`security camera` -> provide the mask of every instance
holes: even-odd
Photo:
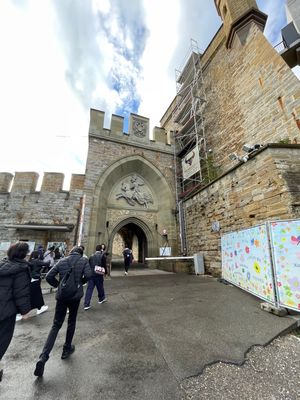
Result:
[[[253,145],[247,144],[247,143],[243,145],[242,150],[248,153],[253,151],[254,149]]]
[[[229,155],[229,159],[233,161],[240,159],[239,158],[236,153],[232,153],[230,154]]]
[[[248,153],[250,153],[261,148],[262,146],[261,144],[257,144],[251,145],[253,144],[247,144],[246,142],[242,148],[242,150]]]

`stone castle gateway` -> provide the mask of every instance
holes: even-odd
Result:
[[[130,118],[130,126],[128,135],[123,134],[123,119],[117,116],[112,116],[111,130],[103,129],[104,113],[91,109],[91,120],[89,134],[89,145],[84,189],[85,197],[84,225],[85,229],[82,241],[87,243],[91,252],[99,241],[107,242],[111,252],[114,238],[117,233],[121,236],[125,244],[132,246],[134,236],[138,242],[136,257],[142,262],[147,257],[153,257],[157,255],[157,250],[162,244],[161,232],[166,228],[170,241],[170,245],[176,248],[176,240],[174,182],[174,147],[167,143],[167,137],[164,131],[160,129],[155,130],[153,140],[149,140],[149,121],[145,118],[132,114]]]
[[[149,139],[149,119],[131,113],[128,134],[123,134],[123,117],[112,115],[110,130],[103,128],[104,112],[91,110],[88,153],[85,175],[72,175],[69,192],[63,190],[63,174],[46,172],[40,191],[36,191],[38,176],[35,172],[0,173],[0,242],[5,243],[17,240],[27,240],[45,245],[49,242],[66,242],[69,248],[79,240],[87,247],[88,254],[93,251],[96,243],[106,242],[110,249],[119,241],[136,246],[136,256],[141,262],[146,257],[157,256],[163,243],[162,232],[166,228],[173,255],[182,253],[182,236],[184,232],[187,253],[191,255],[197,252],[203,252],[206,271],[218,275],[221,267],[220,238],[222,233],[248,227],[267,220],[300,218],[300,84],[288,65],[264,37],[263,31],[267,16],[258,10],[255,0],[216,0],[215,3],[223,24],[205,51],[194,59],[193,52],[179,78],[181,88],[194,88],[181,99],[179,92],[162,117],[161,128],[154,128],[153,139]],[[192,138],[198,127],[199,155],[202,170],[201,178],[189,184],[181,179],[182,160],[188,155],[194,142],[182,140],[180,149],[175,135]],[[244,163],[242,148],[247,144],[259,144],[259,149],[248,154]],[[205,95],[205,101],[193,101]]]

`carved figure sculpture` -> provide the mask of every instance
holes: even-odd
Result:
[[[121,185],[121,192],[116,195],[116,199],[124,198],[128,203],[129,205],[134,206],[138,203],[138,204],[143,205],[147,209],[149,203],[153,203],[153,199],[151,194],[149,192],[147,193],[141,190],[141,186],[145,185],[144,180],[135,174],[130,177],[130,179],[122,182]]]

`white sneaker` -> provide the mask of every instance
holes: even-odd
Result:
[[[125,271],[125,275],[128,275],[128,272]]]
[[[48,306],[45,305],[43,306],[39,309],[37,310],[36,314],[38,315],[48,310]]]
[[[108,301],[107,300],[105,297],[102,301],[98,301],[99,304],[101,304]]]
[[[21,314],[17,314],[16,317],[16,321],[18,321],[22,320],[22,315]]]
[[[91,308],[91,306],[84,306],[84,310],[87,310]]]

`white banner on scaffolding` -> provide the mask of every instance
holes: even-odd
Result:
[[[268,237],[267,227],[265,224],[247,229],[226,234],[221,237],[222,253],[222,278],[262,299],[272,303],[275,303],[275,297],[272,270],[272,265]]]
[[[183,178],[184,180],[189,178],[195,174],[200,170],[200,166],[199,151],[198,145],[196,145],[182,160],[182,168]]]
[[[283,221],[275,221],[270,223],[270,231],[274,264],[274,271],[276,282],[277,296],[279,305],[299,311],[300,309],[300,220],[287,220]]]

